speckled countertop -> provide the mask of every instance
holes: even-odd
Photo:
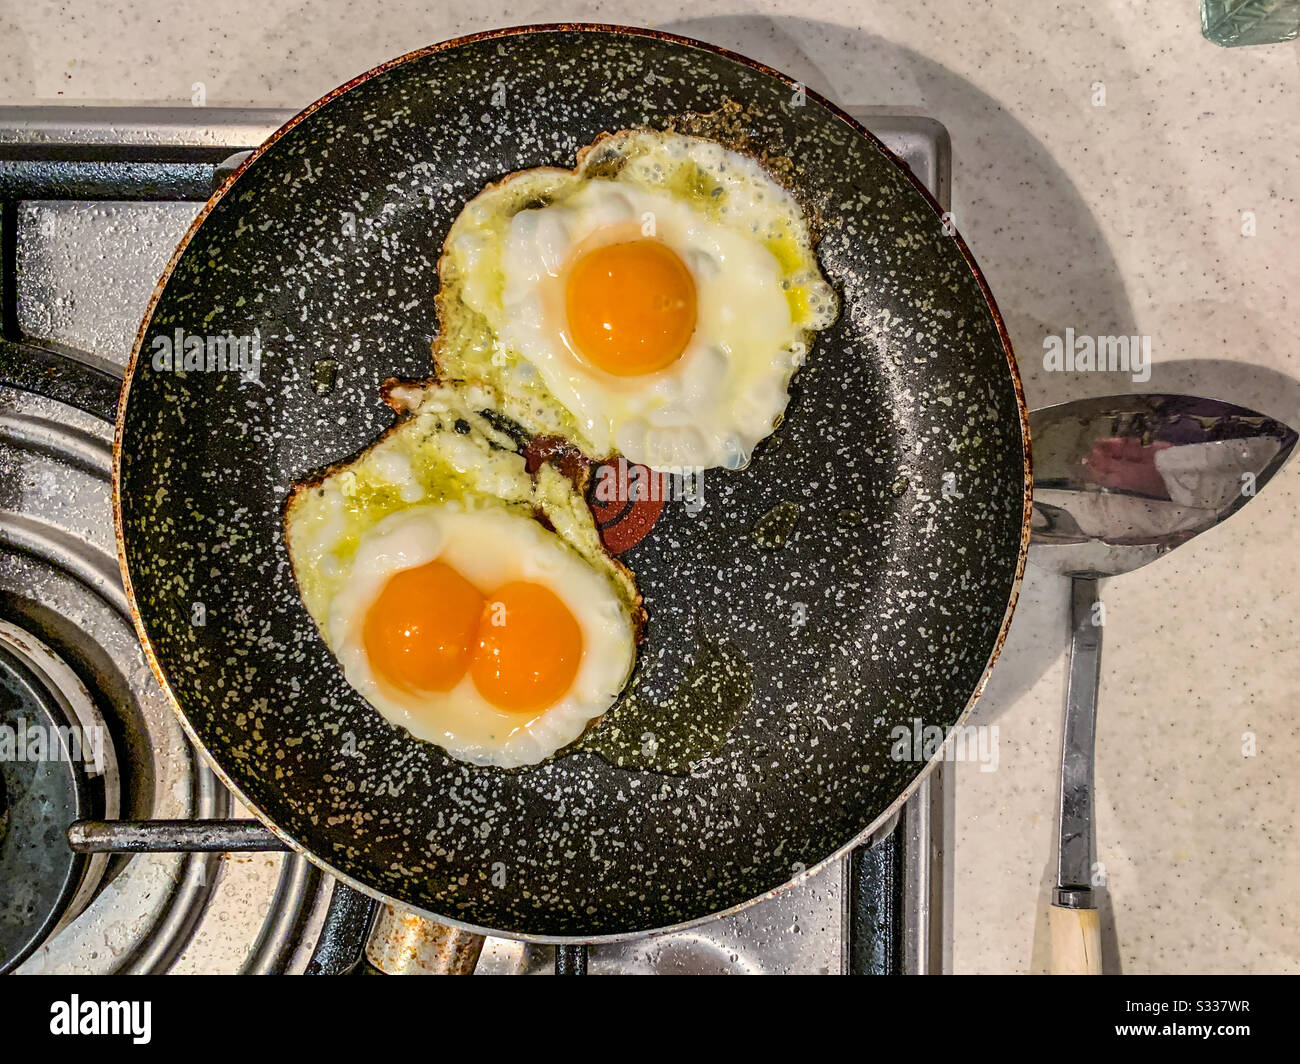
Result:
[[[165,0],[109,0],[89,7],[37,0],[0,0],[0,103],[184,103],[201,90],[207,104],[298,107],[382,60],[457,34],[506,24],[573,19],[650,24],[732,47],[778,67],[845,105],[906,109],[941,119],[953,136],[955,219],[989,278],[1015,341],[1031,406],[1126,390],[1192,391],[1234,401],[1300,424],[1300,363],[1292,304],[1299,283],[1296,122],[1300,92],[1297,44],[1224,51],[1200,39],[1196,0],[1054,4],[975,0],[896,4],[826,0],[811,19],[797,3],[636,2],[480,4],[472,18],[452,19],[425,2],[330,0],[291,4],[246,0],[181,11]],[[1290,758],[1300,744],[1300,658],[1297,653],[1300,466],[1292,464],[1240,515],[1151,566],[1103,585],[1107,611],[1098,747],[1098,849],[1108,880],[1110,962],[1129,972],[1300,971],[1300,922],[1295,905],[1300,782]],[[976,722],[999,725],[999,768],[957,764],[953,967],[958,971],[1043,971],[1065,644],[1066,586],[1031,567],[1006,649],[977,710]],[[1150,381],[1134,388],[1125,375],[1047,373],[1042,366],[1043,338],[1069,327],[1082,334],[1151,336],[1155,365]],[[1255,735],[1255,757],[1241,754],[1245,732]]]

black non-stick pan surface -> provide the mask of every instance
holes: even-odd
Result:
[[[519,936],[594,939],[687,923],[760,897],[835,855],[896,808],[926,766],[913,756],[916,721],[948,730],[964,716],[1000,646],[1014,601],[1027,538],[1028,444],[1015,366],[996,310],[968,251],[915,181],[843,113],[774,72],[706,45],[647,31],[585,26],[502,31],[436,46],[379,68],[325,98],[276,134],[211,201],[177,253],[142,327],[120,410],[116,451],[118,520],[123,567],[148,653],[190,732],[246,803],[312,859],[370,892],[461,924]],[[752,149],[790,160],[785,177],[821,221],[820,261],[844,302],[837,325],[821,335],[796,380],[786,419],[745,471],[705,474],[702,510],[670,502],[646,538],[627,552],[651,618],[634,682],[643,705],[682,705],[682,685],[709,677],[735,719],[720,749],[666,772],[581,750],[521,772],[469,767],[387,723],[351,689],[299,601],[281,531],[282,507],[292,482],[357,452],[393,421],[378,392],[385,378],[429,375],[440,247],[452,219],[485,184],[524,167],[565,165],[602,131],[667,124],[735,102],[743,109],[743,134]],[[257,333],[260,372],[181,372],[153,367],[156,338]]]

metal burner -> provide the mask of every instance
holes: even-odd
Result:
[[[64,782],[59,806],[45,817],[51,876],[57,873],[69,882],[49,905],[51,918],[20,948],[7,942],[1,964],[39,947],[18,969],[23,972],[157,972],[173,970],[276,970],[285,964],[285,940],[317,902],[316,877],[299,858],[258,857],[261,867],[246,869],[221,855],[155,854],[131,858],[74,858],[63,837],[69,822],[87,817],[220,818],[237,813],[230,796],[194,753],[147,668],[130,622],[113,552],[110,493],[111,429],[107,424],[64,404],[11,388],[0,388],[0,649],[26,668],[45,705],[102,739],[100,764],[54,761],[80,783]],[[12,778],[24,762],[4,764],[12,828],[0,842],[0,866],[18,852],[30,852],[16,832],[15,813],[35,800],[29,792],[20,804]],[[247,940],[205,930],[211,922],[234,915],[250,925]],[[274,909],[264,928],[264,911]]]

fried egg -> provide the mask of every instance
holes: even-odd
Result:
[[[786,408],[790,378],[805,358],[815,333],[831,324],[839,311],[835,294],[820,272],[808,223],[798,202],[754,160],[701,137],[632,129],[601,139],[580,154],[576,170],[539,169],[515,174],[472,199],[451,228],[440,267],[442,335],[434,351],[442,375],[487,383],[502,398],[503,412],[533,433],[562,435],[593,458],[619,455],[659,470],[746,466],[756,444],[773,431]]]
[[[606,554],[579,488],[549,463],[530,474],[513,441],[480,412],[490,408],[491,396],[473,387],[436,386],[420,392],[415,412],[357,459],[295,489],[286,508],[286,540],[302,599],[352,686],[390,722],[472,764],[513,768],[537,763],[575,741],[613,705],[631,673],[642,610],[630,573]]]

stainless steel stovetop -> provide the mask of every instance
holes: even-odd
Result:
[[[271,110],[55,108],[0,108],[0,311],[0,650],[55,710],[108,736],[97,762],[83,762],[75,813],[47,807],[54,846],[30,872],[35,884],[22,912],[0,906],[0,920],[33,938],[19,972],[299,972],[352,954],[345,925],[328,912],[335,883],[297,855],[172,853],[72,859],[57,847],[69,818],[203,820],[247,816],[191,748],[143,661],[118,577],[111,513],[110,379],[120,377],[156,279],[217,179],[292,114]],[[746,973],[935,972],[949,969],[951,889],[944,856],[951,851],[952,797],[940,764],[873,846],[736,915],[683,932],[588,949],[588,970],[593,973]],[[863,111],[856,115],[947,205],[951,152],[945,130],[929,119]],[[522,974],[554,970],[553,949],[489,937],[478,966],[479,973]],[[69,361],[107,384],[89,398],[60,372]],[[13,860],[0,824],[0,867]],[[32,923],[43,899],[48,922]]]

